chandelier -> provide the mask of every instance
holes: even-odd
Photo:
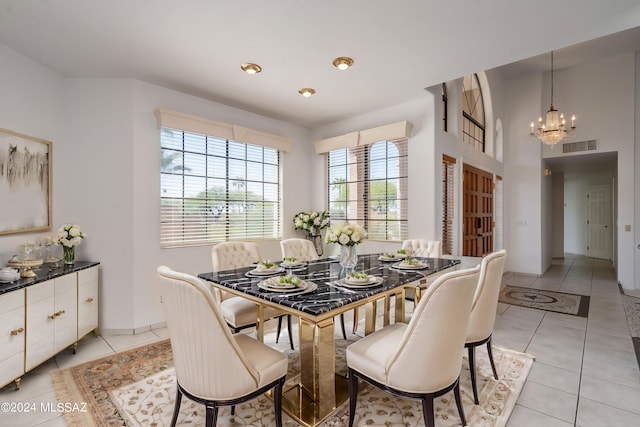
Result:
[[[553,51],[551,51],[551,103],[550,108],[546,113],[546,119],[544,123],[541,116],[538,120],[538,126],[536,130],[535,126],[533,121],[530,125],[531,130],[530,135],[539,139],[544,143],[552,147],[563,139],[568,135],[575,130],[575,114],[571,118],[571,126],[567,131],[566,126],[566,121],[563,114],[558,112],[554,107],[553,102],[554,77],[553,70]]]

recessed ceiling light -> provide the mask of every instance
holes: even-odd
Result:
[[[253,63],[245,63],[241,65],[241,69],[247,73],[248,74],[253,75],[261,72],[262,68],[258,65]]]
[[[339,57],[335,59],[334,58],[333,65],[340,70],[346,70],[353,65],[354,61],[352,58],[346,57]]]
[[[302,96],[307,98],[310,97],[316,93],[316,90],[312,88],[303,88],[299,90],[299,92]]]

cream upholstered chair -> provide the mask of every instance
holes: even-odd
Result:
[[[434,398],[453,390],[462,424],[466,425],[464,410],[460,399],[459,380],[465,341],[473,298],[479,275],[479,267],[447,273],[436,280],[427,290],[419,302],[409,323],[396,323],[379,330],[348,346],[346,353],[348,369],[350,405],[349,426],[353,425],[357,400],[358,378],[395,395],[421,400],[425,426],[434,426],[434,415],[433,402]]]
[[[315,246],[310,240],[298,238],[281,239],[280,243],[281,251],[283,259],[286,258],[294,257],[298,260],[303,261],[313,261],[318,259],[319,257],[316,251]]]
[[[438,258],[442,257],[442,248],[441,241],[428,240],[424,239],[408,239],[403,241],[402,249],[407,250],[407,252],[413,256],[418,257]]]
[[[478,285],[475,293],[465,345],[468,350],[468,356],[475,404],[479,404],[477,388],[475,362],[475,348],[486,343],[488,355],[495,379],[498,381],[498,377],[492,354],[491,339],[495,321],[500,288],[506,259],[506,251],[502,250],[490,254],[483,258],[481,268]]]
[[[213,271],[219,271],[235,269],[249,266],[262,260],[257,244],[250,242],[221,242],[211,248],[211,255]],[[232,295],[224,291],[220,291],[221,308],[222,314],[228,324],[236,332],[245,328],[255,326],[256,322],[256,304],[242,297]],[[278,342],[282,324],[282,316],[286,315],[291,349],[294,349],[291,322],[291,317],[282,311],[272,307],[264,306],[264,319],[278,318],[276,342]]]
[[[402,248],[403,249],[413,256],[417,257],[434,258],[442,258],[442,248],[441,241],[428,240],[424,239],[408,239],[403,241]],[[408,287],[405,292],[405,298],[409,300],[415,300],[415,291]]]
[[[175,427],[183,394],[191,400],[206,405],[206,426],[216,426],[219,406],[232,406],[232,413],[236,412],[235,405],[254,398],[269,390],[273,389],[276,426],[282,426],[281,407],[282,392],[288,363],[287,356],[243,334],[232,335],[219,309],[217,298],[210,288],[196,277],[175,271],[165,266],[160,266],[157,270],[160,281],[161,294],[171,343],[177,382],[177,392],[171,425]]]
[[[298,238],[291,238],[287,239],[284,239],[280,242],[282,258],[289,258],[294,257],[300,261],[313,261],[319,259],[319,257],[316,251],[314,243],[309,240]],[[341,313],[340,318],[343,338],[346,340],[346,333],[344,323],[344,315]]]

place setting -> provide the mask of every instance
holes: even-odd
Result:
[[[261,290],[269,292],[273,292],[280,296],[287,296],[305,294],[313,291],[317,289],[317,285],[312,282],[304,280],[297,276],[288,274],[286,275],[273,276],[259,282],[257,286]]]
[[[415,258],[407,257],[402,260],[391,265],[390,269],[391,268],[398,270],[421,270],[430,268],[427,262]]]
[[[340,279],[335,282],[339,287],[343,287],[349,289],[366,289],[374,287],[381,285],[384,280],[383,278],[378,276],[370,275],[364,272],[355,272],[349,273],[344,278]]]
[[[390,262],[402,260],[406,258],[407,256],[407,251],[403,249],[399,249],[398,251],[394,253],[390,252],[386,252],[382,254],[378,257],[378,260],[385,262]]]
[[[308,266],[308,262],[299,260],[295,257],[285,257],[280,263],[280,267],[287,269],[289,271],[298,271],[306,269]]]
[[[273,276],[281,273],[285,271],[285,268],[275,263],[268,260],[264,260],[257,263],[255,268],[245,273],[245,277],[262,277]]]

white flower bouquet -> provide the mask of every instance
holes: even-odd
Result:
[[[57,243],[65,247],[73,247],[79,245],[85,236],[78,225],[74,224],[65,224],[61,226],[57,233],[56,240]]]
[[[343,223],[343,224],[332,226],[327,232],[325,240],[326,243],[337,243],[344,246],[353,246],[361,243],[366,239],[367,235],[366,231],[359,224],[349,223]]]
[[[330,221],[329,213],[325,211],[312,211],[308,212],[301,212],[295,215],[293,219],[294,226],[296,230],[301,229],[306,231],[312,235],[319,234],[321,230],[325,228],[329,225]]]

